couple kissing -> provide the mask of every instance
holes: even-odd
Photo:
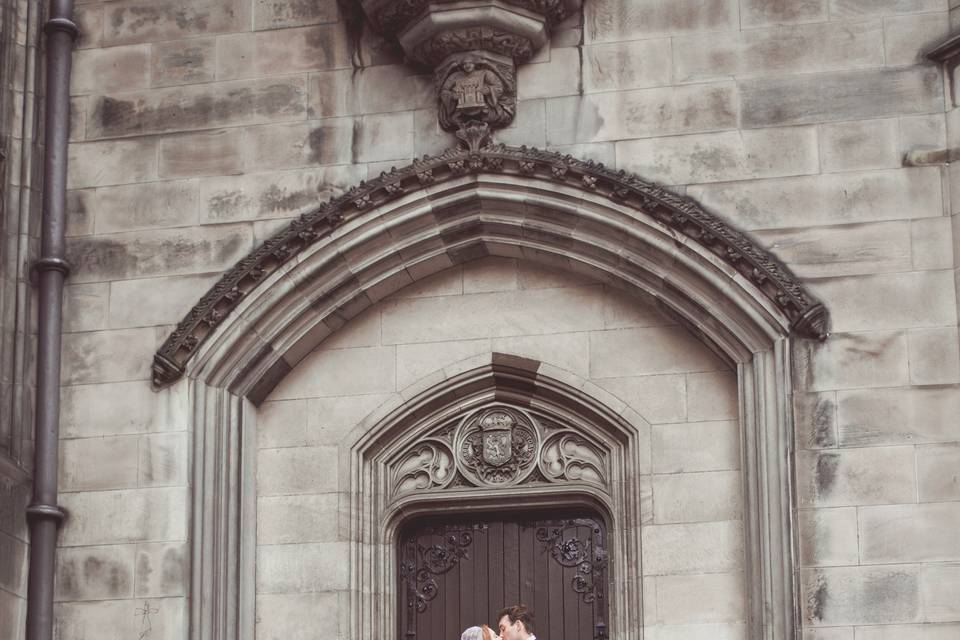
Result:
[[[520,604],[504,608],[498,615],[498,634],[486,625],[474,626],[466,629],[461,636],[461,640],[536,640],[534,633],[534,618],[533,613],[526,605]]]

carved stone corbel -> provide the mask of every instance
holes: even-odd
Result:
[[[381,33],[398,41],[410,60],[434,69],[438,103],[439,123],[444,130],[457,133],[461,143],[474,148],[477,131],[485,131],[480,146],[489,142],[489,131],[511,125],[516,112],[517,66],[530,60],[536,51],[548,41],[551,27],[579,9],[582,0],[359,0],[369,21]],[[471,140],[459,133],[472,127]]]

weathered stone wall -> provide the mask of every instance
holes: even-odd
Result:
[[[943,167],[902,168],[903,153],[948,142],[941,74],[917,55],[949,30],[948,0],[586,0],[584,13],[561,26],[549,47],[521,71],[518,120],[498,138],[512,144],[547,146],[643,174],[684,191],[757,238],[790,265],[832,309],[834,335],[823,345],[806,344],[796,356],[797,487],[802,591],[797,595],[808,639],[954,637],[960,630],[960,548],[954,533],[960,521],[960,392],[951,183]],[[393,50],[367,34],[356,56],[351,35],[333,0],[81,1],[78,16],[85,31],[75,61],[70,183],[70,258],[77,268],[68,288],[64,347],[63,502],[72,515],[62,534],[58,590],[60,638],[137,637],[149,623],[152,639],[185,638],[190,426],[182,384],[160,394],[149,390],[149,359],[163,337],[220,273],[288,219],[360,179],[453,143],[436,125],[431,78],[405,66]],[[278,459],[308,468],[337,443],[334,435],[372,406],[336,403],[332,389],[373,396],[430,371],[435,354],[419,340],[387,332],[389,318],[434,299],[411,296],[385,303],[334,337],[278,387],[262,415],[260,560],[257,585],[272,613],[260,616],[262,637],[295,636],[307,626],[282,626],[306,604],[333,602],[325,587],[343,585],[318,559],[332,538],[336,486],[314,491],[286,483]],[[537,298],[542,309],[571,309],[602,324],[564,327],[566,366],[597,378],[628,380],[604,386],[620,399],[664,412],[652,446],[682,447],[689,430],[730,431],[729,412],[718,418],[696,413],[699,404],[728,408],[730,374],[683,368],[706,353],[678,331],[659,374],[639,382],[613,353],[655,346],[619,338],[672,328],[604,325],[605,297],[588,286],[531,287],[527,266],[496,262],[452,272],[428,285],[450,295]],[[719,588],[704,594],[705,611],[671,607],[671,594],[689,595],[680,571],[666,570],[645,610],[649,623],[720,623],[673,631],[738,638],[738,604],[705,598],[732,593]],[[474,334],[451,319],[461,333],[444,336],[452,357],[485,349],[543,350],[543,339]],[[653,524],[726,519],[732,504],[652,500]],[[676,476],[667,456],[654,458],[665,490],[695,491],[695,475],[730,472],[720,467]],[[318,524],[311,530],[284,527],[292,504],[306,504]],[[582,289],[592,294],[550,301],[550,295]]]

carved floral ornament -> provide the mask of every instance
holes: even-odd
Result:
[[[559,186],[574,187],[647,214],[661,224],[703,246],[733,268],[741,276],[761,290],[788,319],[793,332],[805,338],[826,339],[828,328],[827,308],[807,293],[799,281],[770,254],[695,202],[623,171],[613,171],[600,164],[537,149],[491,144],[487,126],[473,124],[459,131],[460,147],[435,156],[426,156],[403,169],[394,169],[357,186],[297,218],[225,273],[177,326],[154,356],[153,380],[156,387],[169,386],[183,375],[188,362],[207,338],[259,283],[336,229],[344,222],[416,191],[467,175],[496,174],[551,181]]]
[[[481,410],[440,426],[395,457],[389,465],[390,498],[398,498],[411,493],[455,487],[508,487],[532,483],[585,482],[605,487],[609,477],[609,453],[604,445],[573,427],[561,425],[552,419],[513,407],[501,405]]]

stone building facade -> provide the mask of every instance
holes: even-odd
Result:
[[[958,343],[956,154],[960,124],[949,55],[943,64],[924,56],[960,27],[960,4],[952,0],[583,0],[550,22],[549,36],[516,71],[514,117],[481,149],[441,127],[434,71],[371,27],[359,4],[329,0],[78,0],[71,106],[68,249],[73,270],[64,295],[60,500],[67,513],[57,555],[56,619],[58,639],[383,638],[401,624],[395,533],[412,517],[580,505],[605,518],[609,542],[609,634],[620,639],[946,640],[960,638],[960,349]],[[24,638],[28,538],[23,515],[30,487],[34,325],[30,267],[39,221],[38,55],[43,3],[3,0],[3,242],[0,263],[0,636]],[[442,475],[439,468],[465,469],[459,441],[470,420],[491,409],[556,421],[580,439],[579,467],[500,483]],[[778,298],[780,276],[830,313],[824,340]],[[769,254],[787,268],[760,279],[743,269]],[[543,430],[536,454],[546,460],[552,431]],[[425,441],[434,461],[419,467]]]

